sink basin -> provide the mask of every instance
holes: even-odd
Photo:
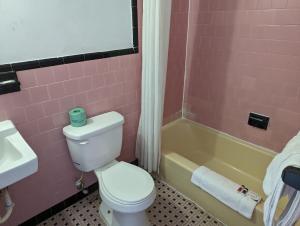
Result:
[[[0,122],[0,189],[4,188],[26,177],[31,175],[37,171],[38,167],[38,160],[36,155],[17,130],[14,125],[10,120]]]

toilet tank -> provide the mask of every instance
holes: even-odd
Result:
[[[122,137],[123,131],[124,117],[120,114],[116,112],[109,112],[88,119],[86,125],[81,127],[73,127],[70,125],[63,128],[63,132],[66,137],[67,142],[69,150],[73,163],[77,169],[81,171],[88,172],[94,170],[107,164],[111,162],[117,158],[120,154],[122,145]]]

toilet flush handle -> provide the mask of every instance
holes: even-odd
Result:
[[[78,144],[82,145],[85,145],[89,143],[86,139],[85,141],[82,141]]]

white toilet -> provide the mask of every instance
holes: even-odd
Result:
[[[89,172],[93,170],[98,178],[99,186],[99,192],[102,200],[99,213],[109,226],[145,226],[150,225],[146,215],[145,211],[154,201],[156,194],[154,182],[148,172],[134,165],[124,162],[119,162],[115,160],[120,154],[122,143],[122,137],[124,118],[122,115],[116,112],[110,112],[87,119],[87,125],[80,127],[67,126],[63,128],[63,132],[66,137],[70,153],[74,164],[80,171]]]

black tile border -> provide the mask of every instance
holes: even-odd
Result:
[[[22,71],[31,69],[40,68],[59,65],[79,62],[112,57],[125,55],[134,54],[138,53],[138,19],[137,0],[131,0],[132,10],[132,14],[133,44],[133,48],[124,49],[101,52],[90,53],[75,55],[54,58],[45,59],[16,63],[0,65],[0,72]]]
[[[74,204],[80,200],[86,197],[91,193],[97,190],[98,190],[98,182],[96,182],[88,187],[87,190],[88,188],[89,193],[85,195],[81,192],[79,192],[70,197],[63,201],[53,206],[37,215],[22,223],[18,225],[21,226],[34,226],[53,216],[59,212]],[[138,161],[136,158],[135,160],[131,162],[131,164],[136,165],[138,165]]]
[[[138,166],[138,162],[139,164],[138,159],[135,159],[135,160],[130,163],[137,166]]]
[[[12,71],[12,67],[11,64],[3,64],[5,65],[0,65],[0,72],[7,72]]]

